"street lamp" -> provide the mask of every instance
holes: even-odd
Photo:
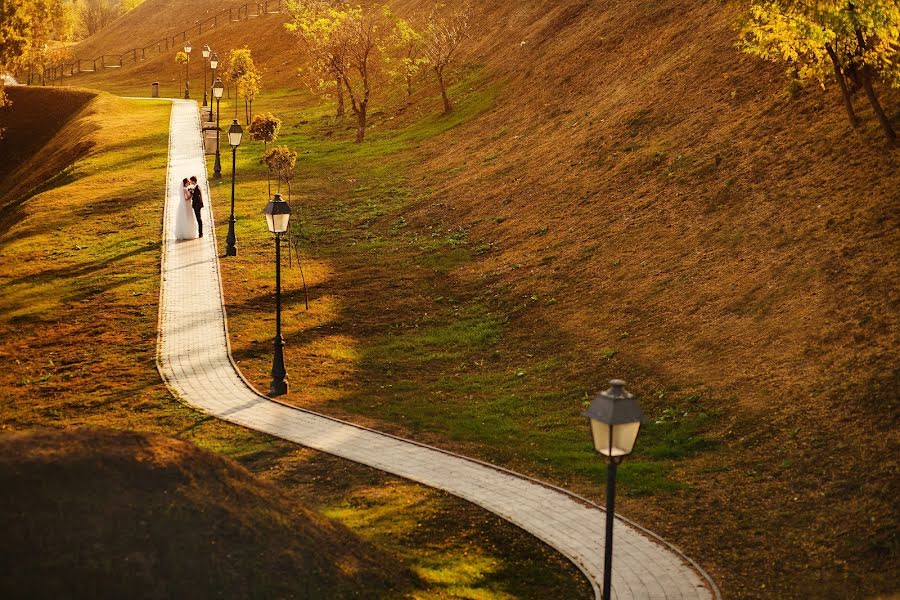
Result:
[[[610,600],[611,596],[612,539],[613,531],[616,471],[618,464],[632,451],[644,418],[637,399],[630,393],[624,389],[625,382],[620,380],[611,380],[609,389],[596,395],[590,406],[582,415],[590,418],[592,438],[595,450],[607,459],[606,520],[603,600]]]
[[[203,103],[203,107],[207,107],[207,97],[206,74],[206,69],[204,66],[204,88]],[[202,55],[205,60],[208,60],[210,56],[210,47],[205,44],[202,50]]]
[[[213,96],[216,101],[216,147],[214,173],[213,178],[216,179],[221,179],[220,147],[219,143],[220,129],[220,124],[219,120],[220,112],[220,101],[224,92],[224,85],[220,79],[216,79],[212,89]]]
[[[218,64],[218,59],[216,53],[212,53],[209,63],[212,71],[212,81],[217,81],[216,72]],[[210,102],[210,108],[209,112],[208,121],[212,122],[212,96]],[[216,90],[212,90],[214,96]]]
[[[231,208],[231,214],[229,222],[229,228],[226,240],[226,256],[236,256],[235,218],[234,214],[235,194],[236,151],[241,142],[243,132],[242,128],[235,118],[227,133],[233,156],[232,171]]]
[[[189,65],[190,55],[192,48],[190,41],[186,41],[184,45],[184,51],[187,57],[187,59],[185,63],[186,67],[185,82],[185,86],[184,99],[189,99]]]
[[[271,372],[272,380],[270,385],[269,396],[275,397],[286,394],[288,390],[288,385],[286,381],[286,370],[284,365],[283,350],[284,343],[281,331],[281,295],[280,252],[281,237],[288,229],[291,212],[289,204],[282,199],[280,194],[276,193],[263,210],[269,231],[275,234],[276,254],[276,332],[274,340],[274,351],[273,364]]]

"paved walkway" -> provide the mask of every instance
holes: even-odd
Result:
[[[175,100],[172,107],[163,255],[158,364],[168,386],[185,402],[212,416],[279,437],[451,493],[480,506],[525,529],[569,558],[586,574],[599,598],[603,556],[604,514],[600,509],[557,489],[481,463],[272,401],[258,394],[240,375],[231,359],[218,265],[216,239],[212,233],[198,240],[178,241],[174,239],[174,210],[181,197],[181,178],[196,173],[209,199],[196,102]],[[617,519],[613,581],[614,599],[710,599],[719,596],[707,578],[679,553],[637,527]],[[210,201],[202,212],[207,231],[213,232]]]

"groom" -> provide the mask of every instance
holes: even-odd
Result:
[[[196,175],[190,178],[193,187],[192,196],[192,207],[198,224],[199,232],[199,237],[203,238],[203,225],[201,215],[201,210],[204,206],[200,189]]]

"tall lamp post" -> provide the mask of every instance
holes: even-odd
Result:
[[[616,472],[619,463],[632,452],[644,418],[637,399],[624,388],[626,382],[619,380],[611,380],[609,389],[596,395],[590,406],[582,415],[590,419],[592,437],[595,450],[607,459],[606,521],[603,600],[611,600],[612,546],[614,514]]]
[[[189,67],[190,55],[192,48],[191,44],[188,40],[184,45],[184,51],[187,57],[187,59],[185,63],[186,67],[185,80],[185,84],[184,99],[189,99]]]
[[[211,81],[213,82],[217,81],[216,74],[218,63],[218,58],[216,53],[212,53],[209,61],[210,67],[212,71]],[[215,89],[212,90],[212,95],[210,99],[210,103],[208,117],[208,121],[213,121],[212,112],[212,100],[215,96]],[[218,113],[218,106],[217,111]]]
[[[220,101],[224,92],[224,85],[220,79],[216,79],[212,89],[213,96],[216,101],[216,144],[215,161],[213,179],[221,179],[220,145],[220,123],[219,119],[220,113]]]
[[[231,215],[229,221],[229,228],[226,240],[226,256],[236,256],[237,252],[236,247],[235,224],[234,208],[235,204],[235,183],[236,161],[236,151],[241,142],[243,132],[242,128],[235,118],[228,131],[229,144],[232,146],[232,175],[231,198]]]
[[[281,237],[288,229],[291,212],[289,204],[282,199],[280,194],[276,193],[263,210],[269,231],[275,234],[276,254],[276,332],[274,340],[274,351],[273,364],[271,372],[272,380],[270,385],[269,396],[274,397],[286,394],[288,390],[283,354],[284,343],[281,331],[281,298],[280,251]]]
[[[203,73],[204,71],[204,85],[203,102],[202,107],[208,107],[207,98],[206,71],[206,65],[204,64]],[[205,44],[202,50],[202,55],[204,59],[204,63],[210,58],[210,47]]]

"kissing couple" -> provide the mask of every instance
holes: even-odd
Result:
[[[182,240],[193,239],[203,236],[203,225],[201,215],[201,210],[204,205],[201,191],[196,175],[182,180],[182,195],[183,201],[179,203],[175,221],[175,229],[176,239]]]

